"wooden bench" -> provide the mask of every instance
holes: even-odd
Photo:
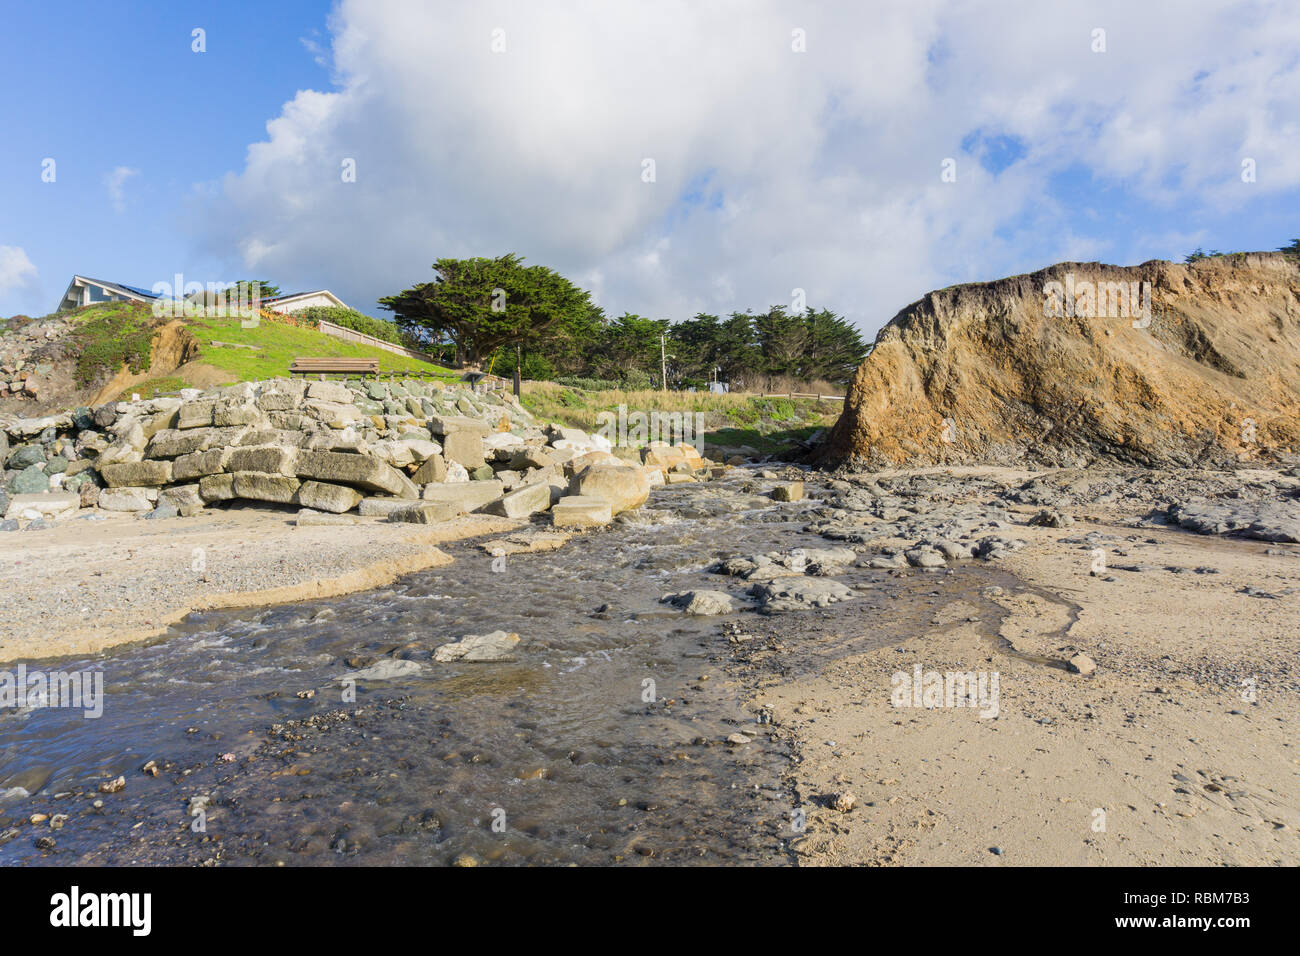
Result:
[[[323,381],[326,374],[361,375],[379,375],[379,359],[367,358],[335,357],[297,357],[292,362],[289,369],[290,375],[299,374],[319,374]]]

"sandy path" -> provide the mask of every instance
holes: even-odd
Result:
[[[436,526],[390,523],[378,518],[363,518],[353,525],[295,527],[290,514],[250,508],[208,512],[196,517],[149,520],[117,515],[101,521],[69,520],[44,531],[6,533],[0,540],[0,661],[96,652],[110,646],[157,635],[193,610],[266,604],[332,596],[384,586],[403,574],[452,562],[438,544],[515,529],[525,522],[482,515],[467,516]]]

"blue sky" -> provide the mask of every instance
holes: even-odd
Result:
[[[1205,249],[1271,249],[1300,234],[1299,33],[1286,4],[1262,0],[1187,0],[1177,20],[1108,0],[1062,7],[1014,0],[979,6],[935,0],[870,9],[861,4],[711,3],[492,2],[60,3],[10,7],[0,39],[6,146],[0,154],[0,314],[49,312],[74,272],[148,287],[179,272],[200,283],[264,277],[290,290],[329,287],[360,310],[380,314],[374,300],[427,277],[435,257],[515,253],[558,269],[592,290],[607,310],[670,318],[780,304],[802,288],[810,304],[843,313],[870,333],[930,288],[1018,273],[1067,259],[1133,263]],[[345,159],[357,162],[357,182],[343,183],[337,171]],[[957,182],[941,181],[944,160],[956,161]],[[193,29],[205,30],[206,52],[193,52]],[[1256,180],[1242,182],[1241,162],[1255,161]],[[42,182],[44,159],[55,160],[55,182]],[[806,50],[793,50],[792,29],[804,31]],[[642,177],[646,157],[656,160],[653,182]]]
[[[221,272],[225,264],[196,247],[182,218],[196,195],[242,164],[248,144],[266,136],[266,123],[297,90],[327,85],[330,77],[299,38],[324,37],[329,3],[288,1],[264,15],[254,3],[46,3],[8,6],[0,39],[0,62],[5,75],[7,148],[0,152],[0,244],[19,245],[40,270],[35,285],[20,292],[0,290],[0,314],[52,310],[73,272],[149,287],[177,271],[200,278]],[[119,167],[137,171],[123,180],[121,208],[115,207],[104,179]],[[192,52],[192,29],[206,29],[206,53]],[[54,158],[55,182],[42,182],[42,162]]]

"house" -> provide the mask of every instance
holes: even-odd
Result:
[[[309,307],[320,306],[329,306],[345,308],[349,308],[344,302],[328,290],[317,290],[317,291],[288,294],[262,300],[262,305],[276,312],[285,313],[292,313]]]
[[[114,301],[153,302],[165,297],[159,293],[128,285],[75,275],[55,311],[65,311],[96,303]],[[327,289],[276,296],[262,300],[261,305],[276,312],[291,313],[313,306],[333,306],[348,308],[344,302]]]
[[[151,302],[159,298],[158,294],[144,289],[123,284],[75,275],[55,311],[65,311],[100,302],[117,301]]]

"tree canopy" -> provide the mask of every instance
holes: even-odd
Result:
[[[534,346],[548,339],[558,339],[598,324],[599,312],[588,293],[547,267],[523,265],[523,259],[513,253],[496,258],[440,259],[433,264],[435,278],[378,301],[382,307],[393,312],[396,323],[403,331],[419,339],[435,342],[448,341],[454,345],[457,363],[476,363],[500,347]]]
[[[435,278],[380,300],[404,333],[429,347],[451,343],[457,363],[483,363],[492,355],[495,369],[505,375],[516,367],[516,346],[522,346],[524,375],[536,378],[570,378],[614,383],[631,388],[655,382],[676,387],[703,387],[716,380],[738,388],[764,387],[771,383],[824,381],[836,386],[846,385],[870,349],[852,325],[828,309],[793,311],[776,305],[761,313],[733,312],[727,317],[702,313],[681,322],[626,313],[611,321],[591,300],[590,295],[554,271],[541,266],[527,266],[512,253],[498,258],[440,259],[434,263]]]

